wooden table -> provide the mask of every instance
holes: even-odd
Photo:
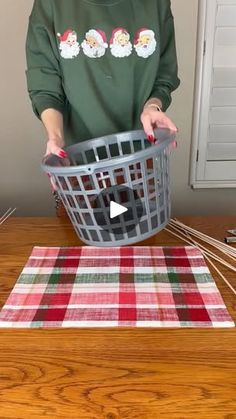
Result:
[[[184,329],[105,329],[9,330],[0,329],[0,418],[12,418],[23,419],[34,418],[119,419],[184,419],[217,419],[221,418],[230,419],[236,418],[236,338],[235,329],[218,330]],[[0,305],[3,305],[34,246],[54,246],[81,245],[68,221],[54,218],[11,218],[0,229]],[[223,239],[227,229],[236,227],[236,216],[227,217],[180,217],[184,222],[219,239]],[[231,315],[236,322],[236,301],[231,291],[213,274]],[[166,232],[162,232],[144,244],[149,245],[179,245],[183,243]],[[236,287],[236,276],[230,272],[224,272]]]

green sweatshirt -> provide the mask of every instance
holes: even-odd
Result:
[[[177,64],[173,18],[169,0],[35,0],[30,18],[26,45],[27,63],[27,84],[34,111],[39,118],[44,109],[53,108],[63,113],[64,121],[65,140],[68,144],[113,133],[141,128],[140,117],[145,102],[151,97],[159,98],[162,102],[165,111],[171,102],[171,92],[178,87]]]

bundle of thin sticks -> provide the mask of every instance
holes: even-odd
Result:
[[[192,228],[182,223],[176,219],[171,219],[169,225],[164,229],[168,232],[176,237],[177,237],[189,244],[198,247],[211,266],[212,266],[219,275],[230,289],[236,296],[236,290],[225,277],[212,260],[216,261],[225,267],[235,272],[236,272],[236,248],[234,248]],[[206,245],[208,245],[215,250],[210,250]],[[218,254],[223,253],[223,257]],[[229,262],[226,261],[228,257]],[[217,250],[217,253],[214,251]]]
[[[16,208],[12,209],[13,208],[9,208],[0,218],[0,225],[1,225],[15,212]]]

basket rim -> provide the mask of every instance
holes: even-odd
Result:
[[[81,174],[92,175],[95,171],[99,171],[107,169],[111,167],[118,166],[122,165],[126,163],[135,163],[136,161],[153,155],[153,151],[161,151],[169,146],[175,139],[175,134],[173,134],[167,129],[155,129],[154,132],[157,137],[158,133],[162,132],[168,133],[168,137],[160,140],[153,144],[145,150],[141,150],[129,155],[120,156],[110,159],[104,159],[99,162],[95,162],[87,164],[72,166],[49,166],[46,162],[50,155],[44,158],[41,164],[43,171],[57,175],[72,175],[79,172]],[[130,134],[143,135],[145,131],[141,130],[135,130],[129,131],[121,132],[117,134],[113,134],[84,141],[81,144],[85,145],[96,141],[98,142],[107,139],[114,138],[112,137],[126,136]],[[71,145],[64,147],[65,152],[66,151],[81,143],[75,143]],[[146,139],[146,133],[145,136]]]

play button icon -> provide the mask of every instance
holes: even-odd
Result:
[[[104,240],[110,241],[112,240],[117,241],[122,240],[125,238],[130,239],[128,238],[136,237],[137,233],[136,227],[140,222],[145,210],[145,206],[142,199],[143,197],[143,192],[139,185],[136,186],[132,189],[123,184],[119,185],[113,185],[102,190],[97,196],[93,206],[93,214],[97,224],[102,230],[102,236]]]
[[[122,205],[115,203],[117,202],[111,201],[110,204],[110,218],[112,219],[121,215],[128,211],[128,208],[127,208]]]

